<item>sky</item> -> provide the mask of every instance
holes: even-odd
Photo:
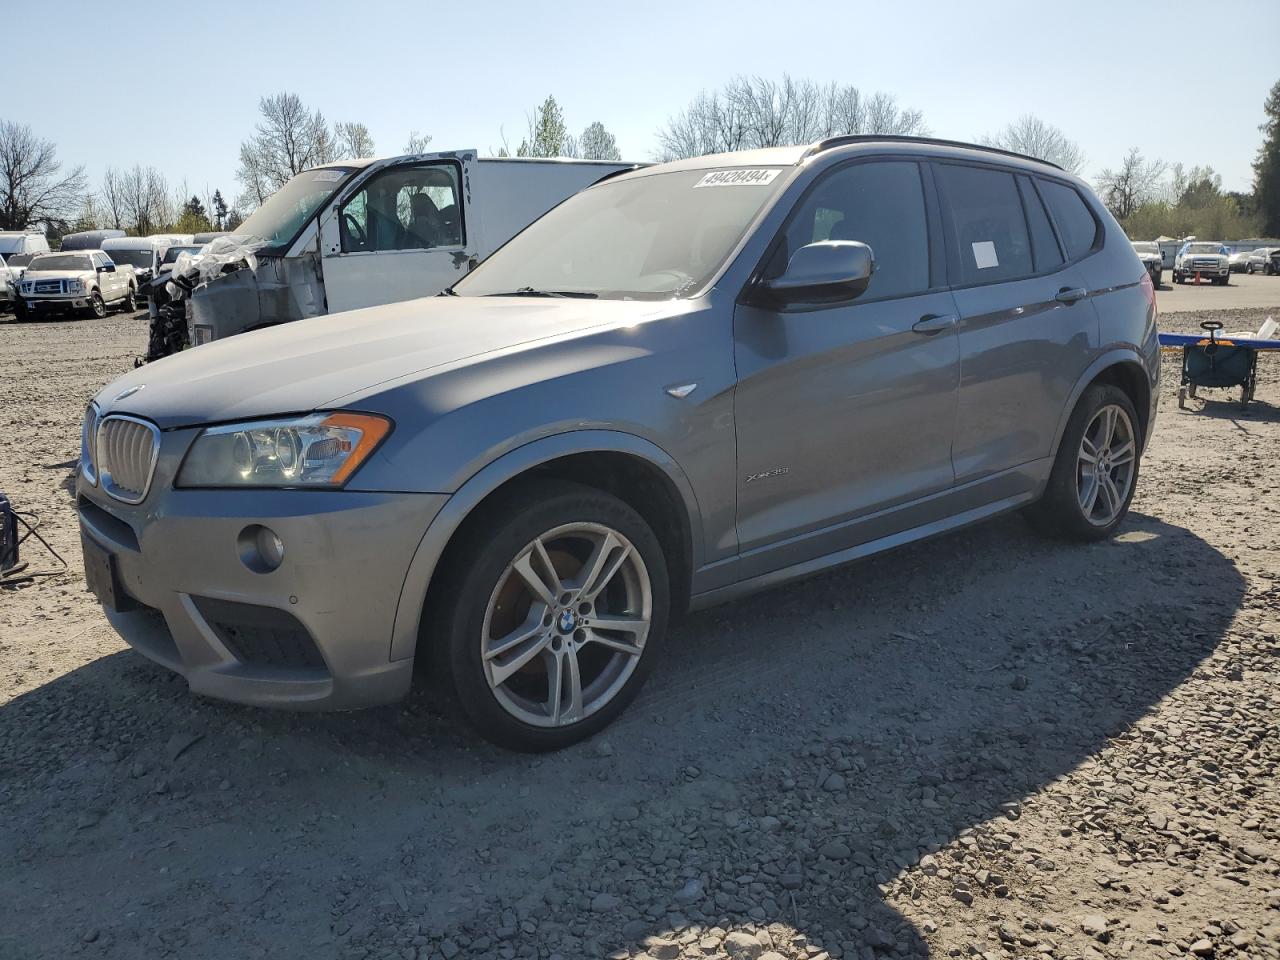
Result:
[[[697,95],[743,73],[831,81],[894,94],[902,107],[921,109],[933,136],[973,141],[1027,112],[1059,127],[1087,153],[1086,178],[1118,163],[1131,145],[1170,163],[1208,164],[1222,174],[1225,189],[1249,190],[1266,92],[1280,77],[1280,3],[1252,0],[1212,7],[1184,2],[966,3],[953,2],[869,3],[846,0],[602,3],[473,1],[460,4],[323,0],[171,5],[115,0],[109,5],[42,0],[5,11],[7,37],[57,36],[54,48],[38,43],[8,43],[1,68],[11,76],[0,119],[25,123],[56,144],[64,165],[84,165],[94,187],[108,166],[150,165],[202,195],[219,188],[230,201],[239,191],[235,178],[239,143],[253,132],[261,95],[290,90],[331,121],[363,121],[370,129],[380,156],[400,154],[411,130],[432,135],[431,149],[516,147],[535,106],[554,94],[573,133],[598,119],[615,135],[625,160],[652,160],[658,127]],[[109,8],[111,23],[131,31],[129,43],[91,25]]]

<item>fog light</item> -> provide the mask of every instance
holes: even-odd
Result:
[[[261,525],[253,524],[243,529],[238,538],[238,547],[240,558],[244,565],[253,572],[263,574],[271,572],[278,568],[284,559],[285,548],[282,540],[272,529]]]

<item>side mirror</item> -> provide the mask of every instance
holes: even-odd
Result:
[[[112,263],[110,264],[106,264],[98,267],[98,271],[101,272],[113,273],[116,272],[116,266]]]
[[[868,245],[855,241],[820,241],[803,246],[793,254],[784,272],[778,277],[766,282],[765,288],[774,300],[784,303],[830,304],[854,299],[866,290],[875,268],[874,253]]]

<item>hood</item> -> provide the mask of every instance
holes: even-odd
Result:
[[[94,397],[103,412],[126,412],[152,420],[163,429],[311,411],[382,384],[412,376],[425,376],[546,341],[619,326],[628,326],[672,312],[671,301],[628,302],[516,297],[473,298],[440,296],[288,323],[199,346],[139,368],[109,384]],[[132,388],[141,388],[116,404],[115,398]]]
[[[1205,259],[1228,260],[1227,255],[1215,252],[1207,253],[1186,252],[1180,256],[1184,259]]]

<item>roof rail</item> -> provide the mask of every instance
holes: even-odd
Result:
[[[812,144],[804,154],[805,158],[835,147],[858,143],[895,142],[955,147],[982,151],[1044,164],[1058,170],[1063,170],[1059,165],[1043,159],[995,147],[945,139],[899,135],[857,134],[859,135],[845,135],[827,138]]]

